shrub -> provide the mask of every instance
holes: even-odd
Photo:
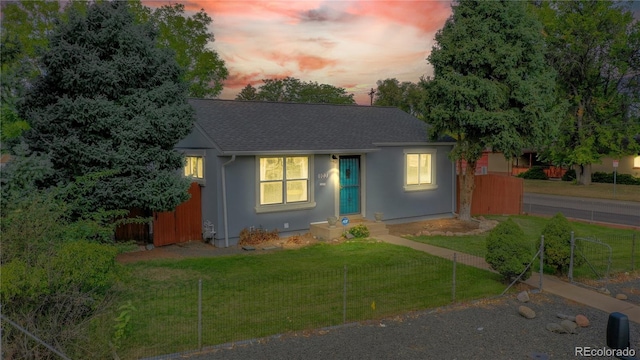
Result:
[[[617,173],[616,176],[616,183],[624,185],[640,185],[640,178],[637,178],[629,174],[621,174]],[[614,174],[612,173],[596,172],[592,174],[592,182],[599,183],[614,183]]]
[[[550,267],[558,274],[566,273],[569,267],[571,252],[570,240],[573,229],[569,221],[560,213],[552,217],[542,231],[545,243],[544,245],[545,263]],[[540,240],[537,240],[537,245],[539,248]]]
[[[352,235],[356,238],[365,238],[369,237],[370,233],[367,227],[363,224],[358,224],[350,229],[349,232]]]
[[[540,166],[534,166],[525,172],[518,175],[518,177],[526,179],[548,180],[548,177],[544,171],[544,168]]]
[[[577,179],[576,173],[575,169],[568,169],[563,175],[561,179],[563,181],[573,181]]]
[[[492,268],[500,273],[507,280],[514,278],[522,273],[531,260],[531,248],[522,230],[511,218],[501,223],[492,230],[487,237],[486,241],[487,251],[485,259]],[[531,268],[522,276],[523,281],[531,276]]]

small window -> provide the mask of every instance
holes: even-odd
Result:
[[[405,151],[405,184],[404,188],[408,191],[433,189],[437,187],[435,183],[435,170],[433,161],[435,158],[435,150],[430,150],[428,151],[423,150],[419,151]]]
[[[640,156],[636,156],[635,158],[634,156],[633,167],[636,168],[640,168]]]
[[[198,179],[204,179],[204,174],[203,167],[204,169],[203,160],[203,156],[186,156],[186,163],[184,167],[184,176],[193,178]]]

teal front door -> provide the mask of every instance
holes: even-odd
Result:
[[[339,158],[340,199],[340,214],[343,215],[360,213],[360,156],[344,156]]]

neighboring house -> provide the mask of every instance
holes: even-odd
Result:
[[[616,169],[617,173],[622,174],[629,174],[635,177],[640,178],[640,154],[634,156],[624,156],[616,159],[609,157],[605,157],[601,159],[601,163],[597,164],[593,164],[591,169],[592,173],[596,172],[600,172],[611,173],[614,171],[614,160],[618,160],[618,166]]]
[[[245,228],[277,229],[282,233],[299,233],[308,231],[312,223],[326,222],[328,217],[354,215],[374,220],[374,212],[384,212],[384,220],[394,222],[414,221],[433,217],[451,217],[455,210],[454,165],[448,157],[454,143],[448,140],[428,142],[427,127],[422,121],[394,107],[377,107],[346,105],[312,104],[190,99],[195,112],[196,123],[191,134],[177,144],[176,149],[184,153],[187,160],[184,173],[201,185],[202,221],[215,227],[215,244],[222,247],[237,244],[240,231]]]

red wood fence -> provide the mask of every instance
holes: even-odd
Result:
[[[199,184],[193,182],[189,189],[190,199],[178,206],[175,211],[165,212],[153,213],[153,233],[151,234],[148,224],[125,224],[117,227],[115,236],[117,240],[131,240],[142,241],[146,243],[153,239],[154,246],[160,246],[196,240],[202,241],[201,198],[201,190]],[[129,217],[149,217],[152,215],[143,211],[135,208],[130,211]]]
[[[190,241],[195,240],[202,241],[201,199],[201,190],[199,184],[194,182],[189,189],[190,199],[177,207],[175,211],[154,213],[153,232],[153,241],[155,246],[160,246]]]
[[[520,214],[522,210],[523,196],[523,179],[510,176],[490,174],[486,175],[475,175],[475,188],[473,194],[471,212],[472,215],[498,214]],[[459,210],[459,195],[460,185],[458,180],[457,185],[457,204]]]

